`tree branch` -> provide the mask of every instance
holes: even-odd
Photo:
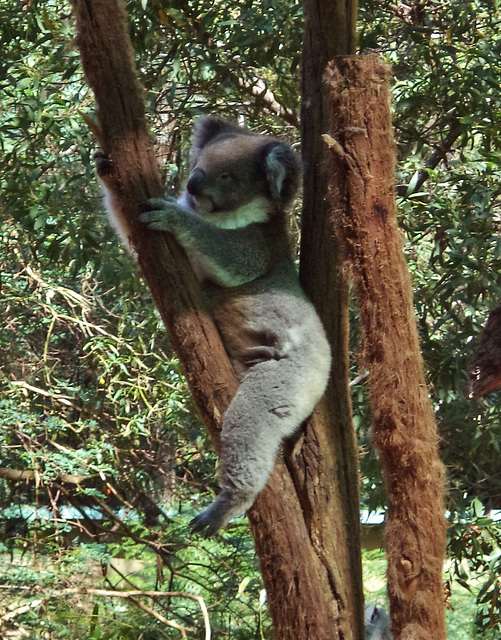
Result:
[[[424,183],[430,176],[429,170],[435,169],[441,161],[446,159],[448,153],[450,153],[455,142],[459,136],[461,131],[461,126],[459,120],[454,118],[451,123],[449,132],[439,146],[435,150],[425,164],[424,168],[418,170],[416,177],[412,179],[409,185],[402,185],[398,187],[396,191],[399,196],[409,196],[417,192]]]
[[[0,477],[10,481],[18,482],[23,480],[28,481],[36,481],[42,474],[38,472],[30,469],[25,470],[0,467]],[[98,474],[89,475],[81,474],[69,474],[61,473],[52,480],[70,484],[80,484],[88,480],[95,478]]]

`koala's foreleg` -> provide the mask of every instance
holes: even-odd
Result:
[[[172,198],[164,199],[150,199],[146,205],[151,209],[141,214],[140,220],[154,230],[163,230],[173,233],[180,244],[194,255],[208,277],[214,282],[226,287],[238,286],[256,279],[268,271],[273,259],[266,241],[267,230],[265,225],[256,224],[237,229],[221,229],[203,217],[188,209]]]
[[[239,388],[224,417],[221,435],[221,461],[222,491],[208,509],[196,517],[191,524],[194,532],[202,532],[207,536],[213,535],[218,529],[251,507],[259,492],[264,488],[273,468],[275,458],[283,438],[292,435],[312,411],[318,399],[318,393],[314,396],[306,392],[305,378],[308,374],[290,357],[279,360],[264,361],[253,366],[244,377]]]

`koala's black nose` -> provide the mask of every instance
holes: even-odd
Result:
[[[195,196],[199,196],[203,195],[203,191],[205,183],[206,176],[205,172],[201,169],[194,169],[190,175],[186,186],[187,190],[191,195]]]

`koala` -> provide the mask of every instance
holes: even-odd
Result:
[[[255,134],[246,129],[215,117],[200,119],[194,129],[190,160],[191,169],[184,191],[178,199],[151,199],[139,219],[151,229],[172,233],[185,250],[206,297],[226,350],[239,379],[239,387],[223,418],[220,451],[221,491],[214,502],[191,521],[192,530],[210,536],[236,516],[246,511],[266,484],[283,439],[293,435],[310,414],[325,391],[330,371],[330,349],[321,322],[299,283],[289,243],[286,213],[300,185],[300,161],[290,146],[272,137]],[[112,220],[116,226],[116,215],[111,211]]]

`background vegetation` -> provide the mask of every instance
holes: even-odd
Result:
[[[95,147],[84,118],[93,113],[93,101],[84,81],[74,43],[69,4],[61,0],[4,0],[0,5],[0,282],[2,299],[0,317],[0,627],[5,638],[160,638],[203,637],[203,612],[194,596],[204,597],[215,638],[270,638],[266,599],[244,517],[212,541],[202,541],[189,536],[187,521],[213,497],[217,484],[209,440],[193,412],[182,376],[150,297],[131,262],[107,226],[91,160]],[[453,593],[449,625],[451,638],[500,637],[501,529],[493,517],[501,507],[499,395],[482,400],[469,399],[466,371],[486,315],[501,297],[500,178],[501,41],[497,1],[431,0],[410,5],[365,0],[360,6],[360,51],[376,51],[393,64],[395,126],[399,158],[397,185],[406,252],[414,279],[416,308],[429,382],[439,424],[442,454],[448,470],[450,524],[448,587]],[[168,190],[180,187],[191,123],[195,115],[214,112],[243,121],[260,132],[277,134],[297,143],[302,6],[289,0],[223,2],[219,0],[127,0],[131,32]],[[384,510],[385,495],[373,446],[362,371],[357,370],[357,311],[352,309],[354,418],[360,438],[362,473],[362,509]],[[164,590],[182,595],[122,599],[82,594],[81,588]],[[366,573],[369,579],[382,563],[370,553]],[[462,588],[472,591],[478,602],[457,603]],[[368,601],[382,594],[367,588]]]

